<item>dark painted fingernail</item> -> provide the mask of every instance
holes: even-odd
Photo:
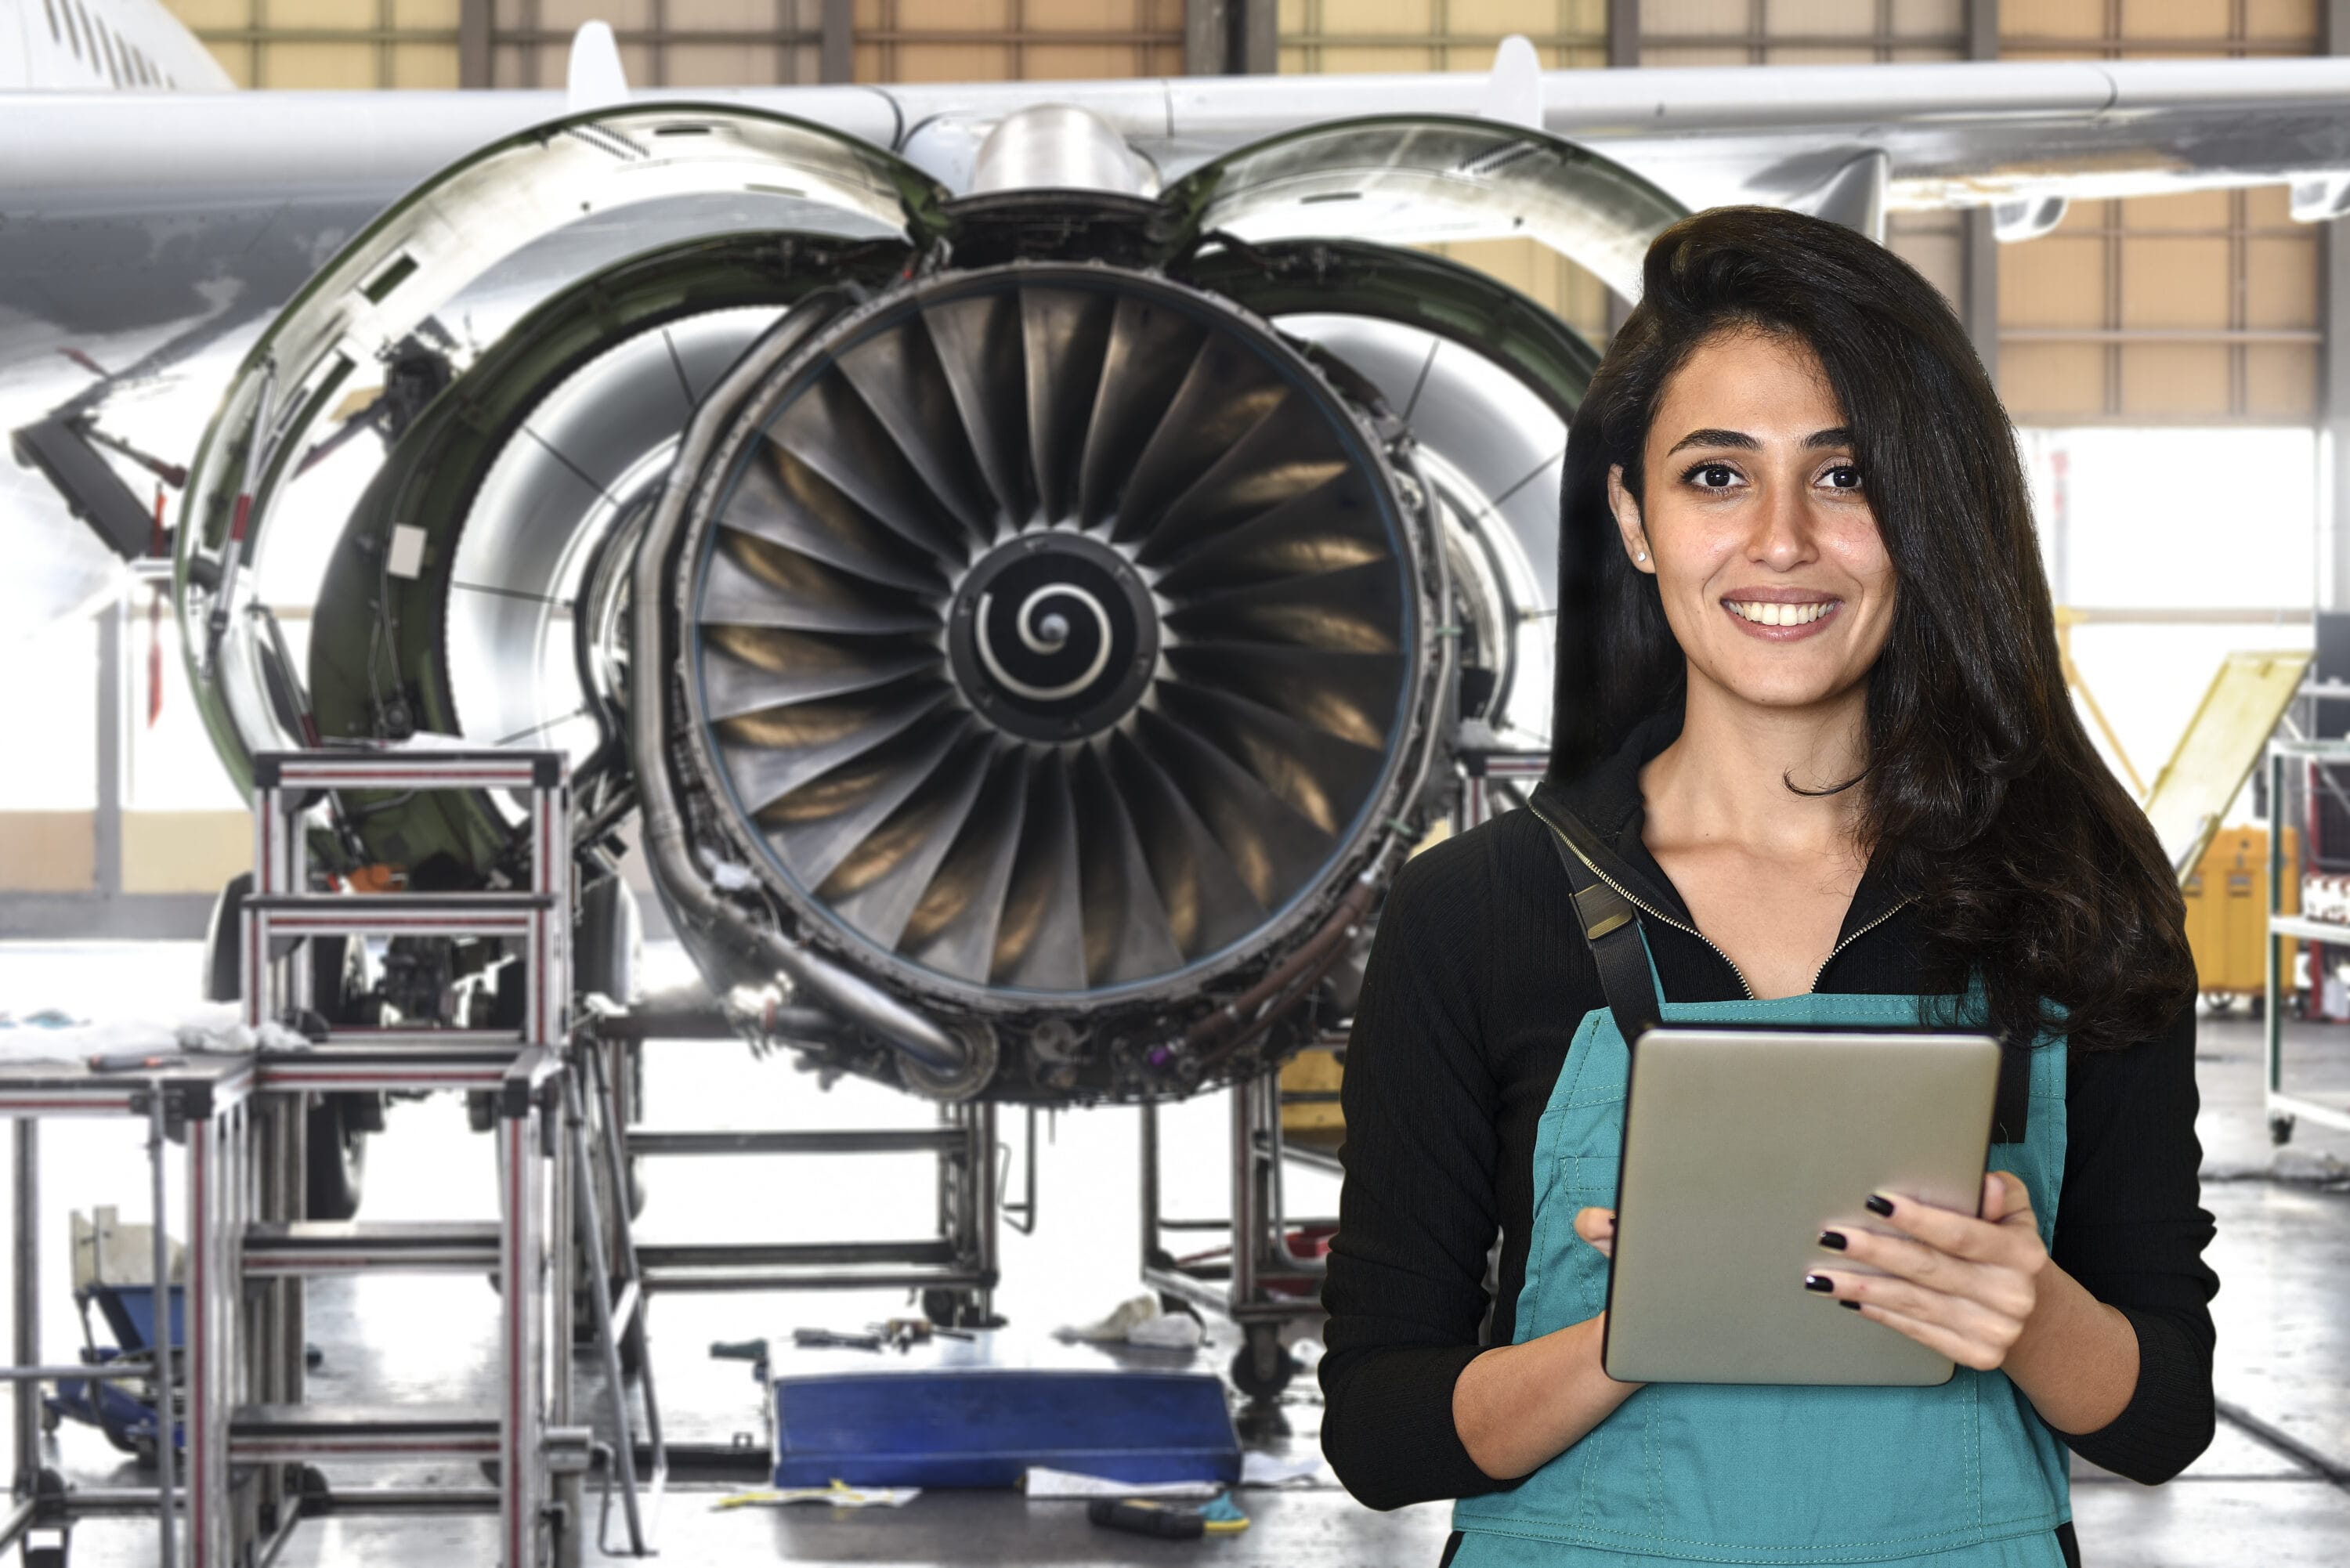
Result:
[[[1846,1309],[1856,1312],[1860,1310],[1861,1303],[1850,1300],[1843,1300],[1836,1303]]]
[[[1846,1251],[1847,1246],[1847,1239],[1842,1232],[1832,1230],[1825,1230],[1818,1235],[1818,1244],[1823,1248],[1841,1251]]]
[[[1834,1291],[1835,1285],[1833,1280],[1826,1276],[1811,1272],[1804,1277],[1804,1284],[1805,1289],[1816,1293],[1826,1293]]]
[[[1866,1199],[1865,1207],[1871,1211],[1881,1216],[1890,1217],[1894,1211],[1893,1200],[1879,1194],[1872,1194]]]

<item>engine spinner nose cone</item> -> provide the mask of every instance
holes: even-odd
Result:
[[[1007,734],[1042,742],[1075,742],[1113,727],[1135,707],[1153,678],[1159,645],[1159,615],[1148,587],[1130,562],[1116,549],[1081,534],[1057,530],[1027,534],[1001,545],[977,563],[956,589],[949,616],[948,640],[951,673],[965,700],[986,722]]]

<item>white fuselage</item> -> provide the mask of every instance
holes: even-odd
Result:
[[[233,83],[199,41],[157,0],[0,0],[0,89],[101,91],[216,91],[231,89]]]

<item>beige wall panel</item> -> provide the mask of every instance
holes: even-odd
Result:
[[[1147,68],[1138,72],[1138,48],[1131,45],[1059,45],[1032,44],[1023,51],[1023,78],[1039,80],[1089,80],[1151,73]]]
[[[369,89],[379,85],[378,57],[374,46],[367,44],[265,44],[257,85],[272,88]]]
[[[1966,24],[1966,0],[1893,0],[1891,10],[1891,28],[1898,36],[1948,35],[1962,33]]]
[[[1887,52],[1887,63],[1945,63],[1964,58],[1962,53],[1954,47],[1923,45],[1915,47],[1895,47]]]
[[[1539,36],[1566,35],[1589,38],[1595,47],[1605,48],[1605,12],[1595,19],[1590,14],[1595,6],[1549,4],[1540,0],[1450,0],[1443,9],[1452,33],[1473,36],[1502,36],[1515,32]]]
[[[122,818],[124,892],[132,893],[216,893],[228,878],[251,867],[253,826],[248,812],[125,813]]]
[[[2041,239],[1997,247],[2000,314],[2002,326],[2037,327],[2074,327],[2103,323],[2105,242],[2093,237],[2069,237],[2060,233]]]
[[[190,29],[244,27],[252,24],[252,0],[171,0],[167,9]]]
[[[2226,191],[2206,191],[2167,196],[2142,197],[2109,204],[2120,227],[2128,230],[2194,229],[2199,230],[2228,229],[2234,211],[2231,193]]]
[[[2126,327],[2188,328],[2225,328],[2230,325],[2230,245],[2225,238],[2138,237],[2128,240],[2122,248],[2122,306],[2120,325]]]
[[[1871,47],[1860,46],[1846,47],[1782,47],[1773,46],[1765,50],[1765,63],[1774,65],[1862,65],[1877,63],[1877,52]]]
[[[1763,29],[1775,36],[1833,35],[1863,37],[1873,36],[1877,26],[1877,0],[1763,0]],[[1644,20],[1644,27],[1652,26]]]
[[[515,45],[497,45],[493,49],[493,83],[498,88],[525,88],[539,85],[532,73],[529,50]]]
[[[1310,11],[1307,0],[1278,0],[1276,10],[1276,25],[1279,35],[1284,38],[1291,38],[1305,30]]]
[[[1001,46],[907,44],[894,46],[893,79],[906,81],[1007,80],[1011,74],[1010,50]]]
[[[653,50],[645,44],[620,44],[618,50],[625,78],[629,83],[640,86],[655,84],[658,80]],[[542,49],[540,68],[546,84],[562,86],[567,68],[567,47],[561,43]]]
[[[2125,345],[2120,351],[2121,412],[2126,417],[2227,420],[2232,399],[2230,349],[2224,344],[2138,343]]]
[[[2225,40],[2231,33],[2233,0],[2121,0],[2120,33],[2124,38],[2201,39]]]
[[[1745,34],[1752,24],[1751,0],[1641,0],[1640,20],[1643,32],[1669,35],[1712,33]]]
[[[1888,227],[1888,247],[1916,268],[1956,307],[1964,285],[1965,248],[1963,231],[1953,214],[1920,214],[1893,213]]]
[[[895,32],[907,33],[931,31],[967,32],[1010,29],[1014,24],[1014,8],[1011,0],[897,0],[893,7]]]
[[[454,30],[461,25],[461,0],[393,0],[391,16],[393,27],[402,30]]]
[[[1318,71],[1330,74],[1423,72],[1442,68],[1434,50],[1426,47],[1324,47],[1318,51]]]
[[[769,32],[775,30],[779,11],[774,0],[666,0],[666,25],[674,34],[697,31]]]
[[[756,45],[697,45],[672,42],[665,51],[666,85],[676,87],[712,87],[736,86],[754,81],[767,81],[776,75],[774,47]]]
[[[1323,0],[1320,23],[1324,33],[1337,35],[1377,34],[1396,35],[1418,38],[1460,29],[1457,22],[1447,27],[1439,24],[1440,8],[1430,0]]]
[[[2092,417],[2106,406],[2106,355],[2101,346],[2084,344],[2022,343],[2002,342],[2000,351],[2000,383],[2002,399],[2016,423],[2074,423],[2085,415]]]
[[[2106,21],[2106,0],[2030,0],[2026,3],[2002,5],[2000,9],[2000,29],[2003,38],[2012,35],[2037,38],[2059,38],[2094,41],[2103,36]]]
[[[2253,344],[2244,348],[2245,412],[2252,418],[2279,421],[2307,421],[2318,416],[2319,355],[2315,345]]]
[[[264,0],[255,10],[260,25],[274,29],[314,29],[357,30],[372,28],[378,21],[377,6],[369,0],[354,5],[351,0]]]
[[[617,32],[637,31],[650,26],[652,20],[652,0],[537,0],[537,23],[543,28],[568,32],[590,20],[604,20]],[[501,6],[504,20],[518,21],[524,11],[515,0],[504,0]]]
[[[2248,189],[2242,192],[2246,224],[2253,228],[2273,227],[2305,235],[2314,234],[2315,231],[2306,226],[2293,223],[2290,216],[2290,191],[2285,185],[2273,185]]]
[[[1021,8],[1027,28],[1039,31],[1158,31],[1180,35],[1184,23],[1180,4],[1152,4],[1150,0],[1024,0]]]
[[[2314,51],[2321,31],[2318,0],[2242,0],[2245,16],[2245,34],[2248,38],[2262,40],[2288,40],[2303,42]]]
[[[2321,319],[2320,249],[2314,237],[2249,238],[2245,241],[2245,326],[2264,328],[2309,328],[2317,327]]]
[[[1301,46],[1284,45],[1277,50],[1277,73],[1282,74],[1314,74],[1314,66],[1310,50]]]
[[[84,892],[95,889],[95,816],[89,812],[0,812],[0,892]]]
[[[431,45],[395,45],[392,49],[392,86],[399,88],[427,89],[454,89],[461,86],[459,54],[453,46],[434,44]]]
[[[1645,67],[1741,66],[1752,64],[1748,51],[1742,46],[1720,47],[1657,47],[1644,45],[1639,52],[1640,64]]]

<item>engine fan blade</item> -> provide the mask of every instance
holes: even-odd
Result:
[[[942,595],[948,587],[932,557],[908,545],[902,537],[876,521],[843,492],[791,452],[769,441],[761,441],[757,456],[746,466],[720,519],[722,525],[797,552],[868,579],[917,593]]]
[[[1169,715],[1147,709],[1140,711],[1136,733],[1150,759],[1201,820],[1259,904],[1268,909],[1279,908],[1313,875],[1332,846],[1332,836],[1298,813],[1239,763]]]
[[[1032,464],[1041,505],[1047,522],[1069,517],[1077,504],[1078,475],[1086,433],[1094,413],[1113,310],[1112,299],[1107,295],[1065,288],[1024,288],[1020,292],[1025,356],[1027,408]]]
[[[1311,491],[1210,539],[1185,554],[1161,553],[1155,536],[1141,556],[1147,566],[1172,560],[1155,584],[1161,592],[1180,597],[1274,579],[1344,569],[1390,558],[1391,551],[1382,520],[1357,476],[1344,472]]]
[[[1087,435],[1082,463],[1078,511],[1082,525],[1092,527],[1110,516],[1142,452],[1159,425],[1199,351],[1205,330],[1185,316],[1159,303],[1128,296],[1118,302],[1101,372],[1100,392]]]
[[[841,369],[932,493],[979,545],[996,536],[995,507],[966,440],[953,394],[927,331],[916,318],[863,340],[840,358]]]
[[[727,533],[712,553],[700,604],[701,624],[879,635],[934,631],[939,616],[904,595],[841,572],[806,556],[743,535]]]
[[[881,744],[945,701],[949,689],[931,682],[854,697],[825,700],[731,719],[715,725],[725,766],[744,809],[754,814],[837,765]]]
[[[1166,972],[1183,962],[1158,889],[1128,815],[1097,752],[1089,747],[1077,751],[1071,767],[1073,800],[1076,807],[1086,966],[1088,982],[1098,987]]]
[[[1002,293],[955,299],[926,307],[920,313],[975,458],[1003,513],[1014,525],[1027,523],[1036,511],[1035,494],[1028,474],[1025,381],[1022,319],[1016,294]]]
[[[971,734],[966,718],[949,710],[834,769],[769,805],[757,817],[782,861],[807,887],[822,885],[902,805],[932,779],[959,741]]]
[[[1133,469],[1122,500],[1114,536],[1125,542],[1147,538],[1173,501],[1263,420],[1288,395],[1288,389],[1265,362],[1226,336],[1208,337]]]
[[[1375,750],[1384,747],[1396,719],[1406,670],[1401,655],[1348,653],[1261,643],[1188,642],[1170,647],[1165,655],[1172,668],[1205,689],[1251,699],[1336,738]]]
[[[1191,598],[1168,616],[1167,624],[1189,639],[1272,641],[1345,652],[1399,652],[1392,629],[1402,623],[1402,594],[1399,572],[1392,562],[1381,562],[1333,572],[1259,584]]]
[[[990,768],[980,800],[966,818],[962,832],[900,937],[901,949],[927,966],[962,979],[986,981],[993,967],[998,929],[1020,846],[1030,772],[1029,752],[1013,748],[1000,754]]]
[[[704,713],[714,722],[769,708],[866,691],[890,683],[941,662],[937,649],[894,638],[824,638],[773,628],[715,625],[706,633],[710,654],[702,669]]]
[[[1021,844],[998,925],[990,980],[1024,989],[1055,992],[1082,990],[1086,983],[1076,824],[1066,763],[1060,753],[1045,753],[1031,774],[1023,823]]]
[[[1356,745],[1317,731],[1268,707],[1226,693],[1169,681],[1159,693],[1162,710],[1215,744],[1324,833],[1334,836],[1347,826],[1378,774],[1381,756],[1378,749]]]
[[[769,429],[768,436],[858,503],[860,507],[924,554],[953,566],[968,561],[971,535],[903,458],[899,446],[837,367],[788,405]]]
[[[987,744],[985,738],[972,734],[958,751],[958,759],[928,776],[926,786],[910,796],[842,861],[818,890],[842,919],[886,949],[897,949],[908,921],[950,849],[980,793],[986,771],[975,760]]]
[[[1284,398],[1168,506],[1149,538],[1150,553],[1172,555],[1311,493],[1348,470],[1348,459],[1336,443],[1322,413],[1300,399]]]
[[[1188,961],[1244,938],[1259,925],[1266,912],[1225,852],[1167,774],[1128,734],[1114,732],[1109,740],[1109,766],[1127,805],[1166,915],[1170,934]]]

